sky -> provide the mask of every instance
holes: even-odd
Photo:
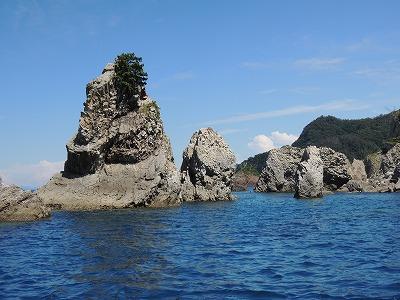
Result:
[[[77,132],[79,117],[86,97],[85,90],[86,84],[100,74],[104,66],[122,52],[133,52],[142,58],[149,77],[147,92],[159,104],[166,131],[171,140],[176,163],[180,167],[182,153],[194,131],[204,127],[212,127],[220,133],[230,145],[239,162],[255,154],[293,142],[300,134],[304,126],[320,115],[333,115],[337,117],[351,119],[375,116],[400,108],[400,1],[337,0],[333,1],[255,1],[168,1],[136,1],[2,0],[0,4],[0,105],[0,175],[6,182],[26,186],[40,186],[54,173],[62,169],[66,154],[65,144]]]

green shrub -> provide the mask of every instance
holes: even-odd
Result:
[[[116,88],[119,94],[119,98],[120,102],[127,102],[132,101],[132,98],[136,98],[134,105],[137,106],[137,99],[143,96],[142,94],[145,93],[145,87],[148,76],[144,70],[144,66],[142,62],[142,58],[137,56],[133,53],[123,53],[117,57],[115,61],[115,82]]]

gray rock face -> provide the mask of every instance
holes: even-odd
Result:
[[[363,161],[361,160],[354,159],[351,165],[351,176],[352,180],[362,181],[366,181],[367,179],[367,175],[365,165]]]
[[[322,193],[324,184],[323,183],[323,177],[324,173],[323,162],[320,155],[320,149],[314,146],[308,146],[304,151],[301,162],[299,163],[298,168],[296,174],[295,197],[298,198],[318,198],[322,197],[323,193]]]
[[[324,167],[324,177],[323,177],[325,189],[329,190],[334,191],[338,189],[348,182],[351,178],[351,165],[347,157],[343,153],[337,152],[330,148],[322,147],[320,150],[320,152]]]
[[[263,170],[255,187],[255,191],[260,192],[293,192],[295,189],[295,175],[304,150],[300,148],[289,146],[285,146],[279,149],[273,149],[269,151],[267,155],[266,166]]]
[[[50,210],[45,206],[41,200],[36,194],[29,191],[24,191],[20,188],[16,186],[5,186],[0,184],[0,221],[28,221],[35,220],[48,217],[50,216]]]
[[[183,160],[181,168],[182,192],[182,197],[184,201],[207,201],[228,200],[232,200],[231,189],[231,182],[235,167],[235,156],[229,147],[220,135],[210,128],[203,128],[194,133],[190,140],[189,144],[183,154]]]
[[[163,206],[176,205],[180,203],[179,192],[180,188],[179,175],[174,164],[170,143],[164,132],[163,125],[157,104],[146,95],[143,88],[140,94],[125,102],[121,100],[114,84],[114,64],[108,64],[101,75],[87,85],[87,99],[80,119],[78,133],[67,145],[68,156],[64,168],[64,172],[53,177],[48,184],[38,190],[38,194],[48,205],[64,209],[87,209],[118,208],[144,206]]]
[[[400,163],[400,143],[397,143],[396,145],[389,150],[386,154],[382,156],[381,169],[381,173],[385,178],[389,178],[393,176],[395,169]]]
[[[395,169],[393,173],[393,175],[391,179],[391,181],[395,183],[400,182],[400,164],[398,164]]]

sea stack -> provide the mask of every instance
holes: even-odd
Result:
[[[182,184],[182,199],[185,201],[206,201],[229,200],[233,199],[231,187],[231,181],[234,173],[236,162],[234,154],[222,137],[211,128],[202,128],[193,134],[188,145],[183,154],[183,160],[181,168]]]
[[[320,149],[314,146],[310,146],[305,149],[300,163],[297,170],[296,175],[295,198],[318,198],[322,197],[323,185],[323,163],[320,154]]]
[[[56,208],[71,210],[136,207],[160,207],[180,204],[179,193],[180,189],[179,174],[174,164],[171,147],[168,138],[165,134],[157,103],[146,94],[145,86],[122,76],[127,75],[121,70],[119,56],[113,64],[108,64],[104,69],[101,75],[87,85],[86,91],[87,97],[80,119],[78,132],[67,145],[67,159],[62,173],[55,176],[43,187],[37,192],[45,203]]]

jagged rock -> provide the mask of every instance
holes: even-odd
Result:
[[[0,221],[28,221],[35,220],[48,217],[50,216],[50,211],[43,203],[39,197],[34,193],[29,191],[25,191],[20,188],[16,186],[6,186],[1,184],[1,177],[0,180]]]
[[[320,149],[314,146],[308,146],[304,151],[301,162],[299,163],[297,172],[296,173],[295,198],[318,198],[322,197],[323,193],[322,193],[324,184],[323,183],[323,177],[324,173],[323,162],[320,155]]]
[[[363,161],[361,160],[354,159],[351,165],[351,176],[352,180],[359,181],[366,181],[367,179],[367,175],[365,166]]]
[[[127,100],[121,99],[114,83],[115,73],[113,64],[108,64],[101,75],[87,85],[87,99],[84,105],[84,111],[81,115],[78,132],[74,138],[67,145],[68,156],[62,173],[55,176],[43,187],[39,189],[38,194],[44,201],[48,205],[64,209],[87,209],[118,208],[144,206],[162,206],[175,205],[180,203],[179,193],[180,189],[179,174],[174,164],[170,143],[164,132],[163,125],[157,104],[146,95],[143,87],[139,87],[140,93]]]
[[[232,178],[232,190],[235,191],[247,191],[249,186],[250,187],[254,187],[255,186],[257,182],[259,177],[255,175],[249,174],[247,174],[241,171],[239,171],[234,174]]]
[[[340,191],[357,192],[363,192],[364,190],[363,184],[362,181],[358,180],[350,180],[344,185]]]
[[[304,149],[290,146],[285,146],[279,149],[273,149],[268,152],[266,162],[266,166],[263,170],[255,187],[255,191],[260,192],[292,192],[295,188],[295,176],[299,162],[300,163]]]
[[[368,155],[365,161],[365,164],[367,176],[368,178],[372,178],[378,176],[380,172],[381,169],[382,157],[381,153],[375,153]]]
[[[396,182],[400,182],[400,164],[398,164],[395,169],[391,178],[391,182],[398,183]]]
[[[338,189],[348,182],[351,178],[351,165],[348,159],[343,153],[337,152],[330,148],[322,147],[320,150],[320,154],[323,162],[324,172],[324,177],[323,177],[325,189],[329,190],[334,191]]]
[[[190,140],[189,144],[183,154],[183,160],[181,168],[182,180],[182,197],[184,201],[207,201],[228,200],[232,200],[231,189],[231,182],[235,167],[235,156],[221,136],[210,128],[203,128],[194,133]]]
[[[396,145],[389,150],[386,154],[382,156],[381,168],[381,174],[386,178],[390,178],[393,176],[395,169],[400,163],[400,143],[397,143]]]

